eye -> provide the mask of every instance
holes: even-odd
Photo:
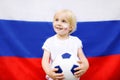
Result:
[[[62,22],[66,23],[66,20],[62,20]]]
[[[58,21],[60,19],[56,18],[55,21]]]

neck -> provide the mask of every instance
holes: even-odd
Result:
[[[58,35],[57,33],[57,37],[62,40],[68,39],[69,37],[69,35]]]

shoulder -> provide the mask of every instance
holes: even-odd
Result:
[[[43,47],[41,48],[44,48],[47,49],[45,48],[49,49],[49,46],[53,43],[54,39],[54,36],[50,36],[52,37],[48,37],[43,44]],[[49,51],[49,50],[48,49],[48,51]]]
[[[79,46],[77,47],[83,47],[81,39],[76,36],[70,36],[71,40],[76,44]]]
[[[71,36],[70,34],[70,39],[77,40],[77,41],[81,41],[81,39],[76,36]]]
[[[51,41],[55,40],[55,35],[52,36],[47,38],[46,41]]]

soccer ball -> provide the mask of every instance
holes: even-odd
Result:
[[[64,53],[59,55],[55,58],[55,59],[52,64],[52,68],[58,68],[58,72],[57,70],[56,73],[63,73],[65,77],[65,80],[80,80],[74,76],[74,73],[77,72],[73,69],[79,66],[80,65],[76,62],[79,60],[78,57],[73,55],[73,54],[68,53]]]

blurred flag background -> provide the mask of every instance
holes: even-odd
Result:
[[[81,78],[81,80],[120,80],[120,1],[118,0],[64,0],[56,0],[52,1],[48,0],[0,0],[0,80],[45,80],[45,74],[41,66],[41,61],[43,53],[43,52],[41,48],[45,40],[49,37],[55,34],[52,28],[52,23],[54,14],[57,10],[62,9],[68,9],[72,10],[75,14],[77,18],[78,23],[77,24],[77,31],[72,34],[73,35],[77,36],[82,40],[83,44],[83,48],[84,52],[88,59],[90,64],[90,68],[89,69]]]

